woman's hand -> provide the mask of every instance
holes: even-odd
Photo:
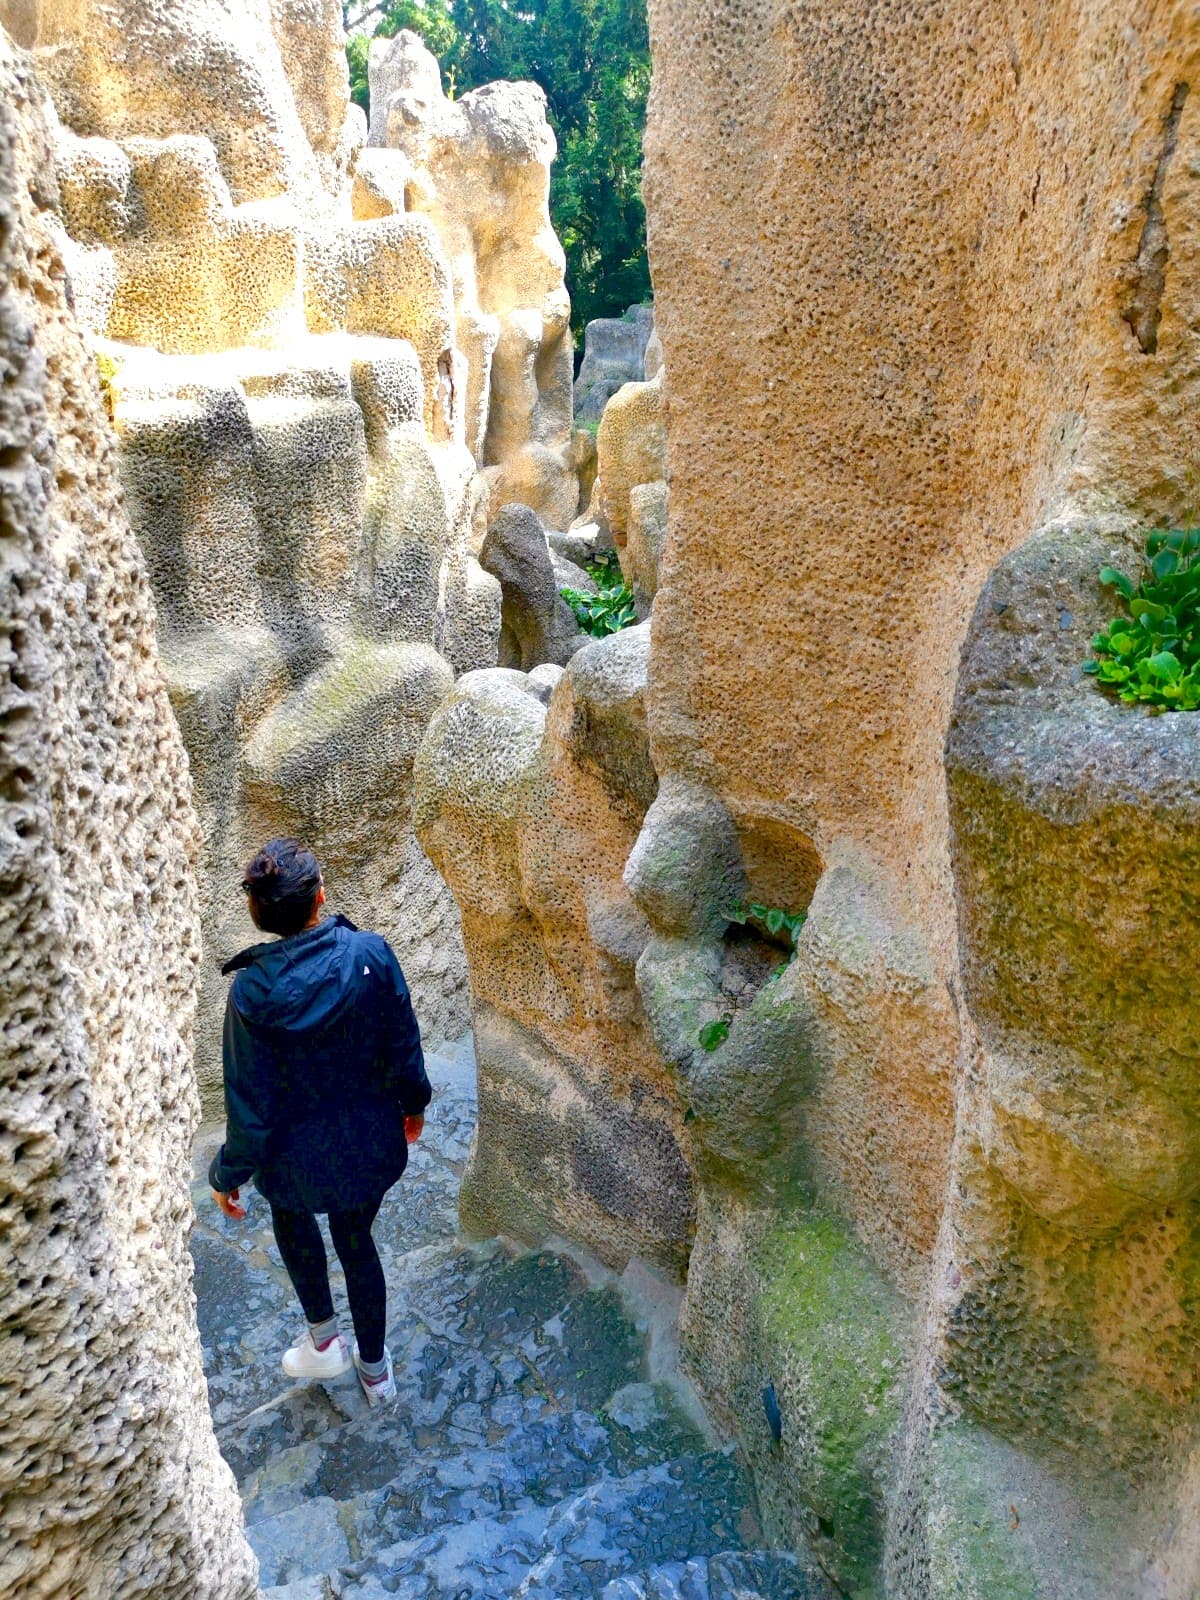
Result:
[[[410,1144],[417,1142],[421,1135],[424,1125],[424,1115],[406,1115],[404,1119],[404,1126],[406,1141]]]
[[[231,1219],[237,1221],[243,1220],[246,1215],[245,1209],[237,1203],[240,1190],[236,1187],[227,1192],[212,1191],[212,1198],[222,1213]]]

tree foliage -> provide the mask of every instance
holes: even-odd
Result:
[[[418,33],[441,64],[448,93],[456,96],[497,78],[531,79],[543,88],[560,150],[551,179],[550,212],[565,251],[576,333],[593,317],[616,314],[650,296],[641,184],[641,151],[651,65],[644,0],[524,0],[519,10],[500,0],[386,0],[375,11],[365,14],[350,8],[349,21],[378,17],[376,33],[388,37],[407,27]],[[348,50],[353,98],[367,107],[367,37],[352,35]]]

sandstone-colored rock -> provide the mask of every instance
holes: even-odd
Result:
[[[220,962],[253,936],[236,883],[259,828],[284,826],[329,842],[331,902],[379,925],[407,965],[434,937],[448,941],[411,981],[419,1018],[432,1039],[461,1032],[468,1020],[456,910],[409,834],[410,714],[385,737],[368,724],[408,703],[427,717],[451,673],[495,664],[501,617],[499,584],[479,567],[471,530],[489,505],[480,465],[502,486],[506,476],[565,525],[578,509],[570,447],[570,352],[561,254],[545,208],[553,140],[534,86],[494,86],[451,106],[430,57],[432,121],[409,148],[366,148],[365,118],[349,101],[340,11],[327,0],[176,0],[149,10],[141,0],[63,9],[55,0],[12,0],[3,14],[32,50],[49,91],[62,220],[47,223],[69,267],[77,310],[97,337],[135,530],[148,556],[173,701],[187,736],[205,839],[202,903],[206,938],[198,1040],[200,1083],[212,1101],[219,1081]],[[267,745],[295,755],[273,777],[261,767]],[[324,710],[343,717],[332,734],[310,737]],[[362,676],[367,660],[382,672],[373,687]],[[428,650],[450,665],[432,672]]]
[[[382,336],[406,341],[417,350],[425,387],[426,425],[432,435],[440,422],[444,439],[453,425],[449,410],[439,418],[439,376],[449,376],[453,339],[453,309],[450,274],[437,237],[428,220],[418,216],[389,216],[311,235],[306,242],[305,296],[308,325],[314,333],[344,332]]]
[[[55,176],[38,83],[0,33],[0,525],[4,526],[3,839],[4,1058],[0,1071],[0,1213],[4,1217],[0,1283],[3,1306],[0,1590],[13,1600],[49,1597],[250,1600],[258,1588],[233,1477],[219,1456],[209,1417],[188,1260],[190,1143],[199,1116],[190,1056],[200,929],[192,862],[199,845],[184,752],[154,649],[154,608],[143,562],[123,509],[115,452],[91,358],[73,316],[53,219]]]
[[[571,436],[571,464],[579,484],[578,511],[585,512],[590,504],[596,478],[598,459],[595,433],[592,429],[576,427]]]
[[[845,1218],[894,1289],[914,1363],[890,1443],[897,1468],[873,1476],[873,1555],[835,1528],[824,1555],[838,1580],[923,1599],[957,1593],[1189,1593],[1200,1581],[1200,1550],[1177,1534],[1193,1446],[1196,1321],[1181,1286],[1190,1270],[1192,1107],[1180,1087],[1197,1048],[1182,1018],[1183,902],[1191,892],[1190,806],[1181,718],[1118,724],[1122,712],[1064,669],[1087,654],[1102,541],[1017,597],[986,589],[964,665],[946,778],[944,754],[963,639],[988,573],[1049,521],[1106,511],[1135,529],[1189,515],[1187,422],[1197,383],[1192,41],[1182,11],[1151,3],[1130,35],[1104,6],[1020,20],[986,2],[937,17],[892,9],[864,36],[861,15],[843,4],[798,14],[768,0],[726,26],[684,0],[651,0],[655,69],[644,168],[657,325],[665,356],[671,529],[655,599],[648,727],[663,795],[684,782],[711,796],[733,822],[752,899],[809,915],[786,980],[812,1024],[793,1064],[813,1200]],[[699,1203],[722,1217],[723,1248],[693,1253],[687,1302],[707,1328],[702,1391],[752,1441],[743,1335],[759,1316],[761,1286],[728,1267],[781,1206],[739,1209],[735,1176],[712,1168]],[[1054,1481],[1053,1508],[1007,1574],[988,1533],[971,1541],[970,1485],[949,1496],[940,1420],[958,1404],[994,1445],[959,1459],[997,1462],[986,1503],[1044,1470]],[[796,1466],[820,1437],[802,1408],[787,1451],[755,1451],[761,1496],[807,1534],[827,1512]],[[1072,1530],[1101,1522],[1122,1563],[1089,1565]],[[1081,154],[1068,168],[1046,161],[1052,126]],[[740,1012],[712,1061],[736,1045]]]
[[[669,497],[666,481],[658,481],[636,485],[630,490],[628,519],[625,544],[620,557],[623,571],[633,592],[638,616],[642,619],[649,615],[658,586],[659,567],[665,553],[668,530]]]
[[[436,712],[416,761],[417,836],[452,888],[462,912],[471,969],[481,1094],[487,1102],[464,1190],[464,1218],[476,1230],[502,1229],[532,1240],[567,1232],[615,1264],[639,1254],[678,1275],[685,1259],[691,1223],[691,1181],[682,1149],[682,1105],[652,1041],[633,976],[649,930],[622,881],[622,868],[656,785],[645,739],[644,705],[649,628],[640,627],[585,645],[557,677],[544,666],[529,676],[510,670],[467,674]]]
[[[619,549],[625,543],[630,523],[630,491],[636,486],[666,479],[666,435],[663,411],[663,379],[661,375],[650,382],[624,385],[606,406],[597,435],[598,476],[604,513]]]
[[[164,660],[189,749],[206,841],[206,954],[196,1061],[206,1095],[220,1092],[219,1025],[226,985],[218,965],[253,935],[238,886],[241,864],[262,833],[297,832],[324,851],[331,903],[388,934],[405,962],[423,943],[407,902],[411,855],[407,799],[417,728],[452,682],[452,669],[433,649],[452,649],[460,666],[478,665],[494,647],[499,613],[487,582],[471,591],[466,551],[472,462],[464,448],[431,442],[423,422],[425,388],[416,351],[407,340],[330,336],[299,341],[286,352],[248,351],[220,357],[169,358],[123,347],[113,400],[132,520],[141,537],[159,602]],[[443,974],[411,978],[418,1015],[430,1038],[457,1036],[465,1025],[465,976],[453,901],[443,887],[436,920],[459,990],[448,997]],[[265,760],[268,748],[291,752],[284,765]],[[461,605],[461,617],[449,624],[446,608]]]
[[[679,1126],[700,1222],[687,1273],[686,1349],[705,1398],[751,1454],[772,1527],[817,1539],[828,1570],[847,1591],[939,1600],[953,1595],[1188,1596],[1200,1590],[1200,1541],[1184,1528],[1196,1498],[1195,1060],[1186,965],[1196,896],[1194,739],[1183,717],[1149,718],[1106,701],[1077,671],[1104,605],[1094,572],[1155,520],[1192,516],[1190,423],[1200,381],[1192,32],[1182,8],[1152,2],[1131,21],[1097,5],[1017,17],[987,1],[937,14],[892,7],[864,28],[861,9],[755,4],[730,21],[682,0],[651,0],[655,73],[645,151],[650,244],[665,370],[612,400],[599,430],[598,506],[627,561],[634,489],[671,479],[670,538],[660,549],[645,713],[658,789],[619,872],[631,898],[585,926],[556,899],[533,940],[513,941],[542,805],[504,833],[502,919],[463,914],[474,984],[500,1020],[476,1157],[476,1220],[626,1246],[614,1197],[597,1185],[585,1211],[563,1177],[571,1129],[538,1118],[534,1159],[522,1147],[523,1118],[551,1099],[593,1024],[569,978],[608,950],[639,951],[616,1062],[641,1049],[689,1113]],[[521,713],[473,703],[470,738],[485,746],[513,715],[533,786],[577,664],[552,693],[543,747],[534,697],[510,684]],[[468,898],[472,807],[428,791],[430,848]],[[594,810],[571,851],[609,851],[612,816]],[[794,957],[766,922],[805,914]],[[784,1416],[778,1445],[763,1428],[768,1381]],[[610,744],[591,770],[621,770]],[[542,964],[557,934],[567,958]]]
[[[452,101],[443,95],[439,65],[414,32],[402,31],[393,38],[373,40],[370,52],[371,146],[402,152],[412,169],[405,190],[407,208],[432,219],[451,267],[459,339],[468,357],[467,440],[482,465],[495,469],[494,506],[513,501],[531,505],[550,526],[566,527],[577,511],[579,491],[571,457],[572,353],[563,255],[548,214],[549,172],[556,144],[545,114],[545,95],[535,84],[492,83]]]
[[[1124,519],[1076,518],[1050,524],[997,567],[984,589],[966,646],[947,752],[955,869],[960,892],[964,989],[978,1038],[978,1085],[963,1163],[994,1203],[971,1208],[959,1222],[964,1282],[955,1315],[975,1326],[975,1338],[957,1353],[950,1379],[982,1418],[1003,1429],[1018,1414],[1023,1434],[1085,1440],[1123,1420],[1107,1449],[1113,1466],[1158,1474],[1191,1436],[1179,1423],[1192,1398],[1200,1328],[1162,1307],[1184,1304],[1193,1253],[1180,1234],[1197,1203],[1200,1120],[1190,1063],[1200,1045],[1184,972],[1200,864],[1193,847],[1200,801],[1194,749],[1200,732],[1189,715],[1153,717],[1108,698],[1080,672],[1093,633],[1111,617],[1114,597],[1097,580],[1101,565],[1136,569],[1140,543]],[[1014,1282],[1024,1286],[1022,1317],[993,1327],[974,1308]],[[1082,1348],[1095,1352],[1070,1383],[1057,1370],[1056,1351]],[[1040,1398],[1040,1412],[1024,1415],[1025,1396]],[[1131,1362],[1140,1375],[1131,1401]]]

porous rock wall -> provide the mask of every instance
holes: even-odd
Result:
[[[769,3],[696,21],[686,0],[654,0],[656,80],[646,151],[657,314],[668,370],[673,523],[656,609],[648,725],[661,785],[697,784],[730,819],[755,900],[786,894],[809,915],[787,976],[812,1030],[796,1069],[814,1211],[757,1213],[741,1196],[705,1191],[685,1313],[696,1371],[739,1424],[780,1518],[815,1529],[835,1572],[900,1593],[1191,1593],[1195,1580],[1174,1504],[1197,1429],[1191,1385],[1197,1329],[1186,1246],[1193,1183],[1191,1031],[1159,1035],[1177,893],[1190,897],[1188,857],[1171,859],[1179,890],[1156,889],[1155,843],[1190,803],[1158,753],[1191,737],[1108,705],[1077,671],[1104,600],[1095,573],[1131,529],[1189,513],[1189,415],[1197,386],[1193,81],[1197,40],[1184,7],[1067,3],[1029,14],[1004,4],[788,10]],[[784,1410],[781,1446],[751,1416],[742,1358],[721,1332],[720,1301],[745,1315]],[[805,1330],[823,1294],[858,1386],[849,1421]],[[869,1350],[842,1297],[849,1262],[878,1283],[889,1339]],[[815,1227],[845,1230],[844,1253],[804,1242]],[[954,704],[948,788],[942,751]]]
[[[768,1522],[780,1536],[809,1541],[846,1591],[865,1596],[1193,1596],[1200,1588],[1196,1530],[1196,1040],[1179,961],[1196,901],[1194,739],[1188,718],[1151,719],[1105,700],[1078,667],[1110,601],[1096,577],[1105,560],[1130,567],[1146,527],[1194,516],[1194,412],[1197,395],[1197,35],[1187,6],[1068,0],[1032,11],[1003,3],[697,7],[689,0],[651,0],[654,69],[645,174],[672,500],[653,613],[644,715],[655,789],[623,868],[636,979],[627,1036],[653,1039],[692,1187],[683,1350],[705,1397],[750,1455]],[[524,1183],[525,1212],[572,1222],[554,1149]],[[534,1118],[482,1116],[475,1168],[501,1165]],[[792,960],[773,945],[771,912],[806,915]],[[627,1245],[599,1190],[586,1237]],[[580,860],[608,855],[605,815],[573,846]],[[627,1054],[624,1042],[591,1058],[602,1088]],[[497,909],[525,870],[519,834]],[[579,1007],[557,1019],[558,1037],[583,1034]],[[467,922],[472,977],[485,941]],[[471,739],[490,740],[479,704]]]
[[[154,649],[154,609],[142,559],[123,510],[115,450],[88,352],[69,309],[69,288],[52,227],[57,196],[51,144],[30,67],[0,33],[0,532],[4,545],[3,783],[0,819],[3,853],[0,1115],[0,1498],[0,1591],[11,1600],[98,1600],[116,1595],[161,1600],[251,1600],[258,1586],[232,1475],[219,1457],[209,1418],[188,1261],[190,1142],[199,1115],[190,1056],[200,929],[192,861],[198,845],[184,753]]]
[[[510,502],[528,505],[551,527],[565,528],[577,514],[579,491],[572,454],[572,346],[564,253],[548,216],[550,169],[557,145],[545,115],[546,95],[535,83],[494,82],[449,101],[443,92],[438,64],[416,34],[403,30],[393,38],[374,40],[369,55],[371,105],[370,150],[361,168],[379,188],[398,188],[409,209],[432,220],[445,250],[453,280],[457,340],[464,355],[466,438],[484,467],[481,522]]]
[[[540,90],[496,84],[453,106],[442,96],[437,63],[411,34],[389,48],[423,87],[433,125],[411,149],[366,149],[366,118],[350,103],[339,8],[319,0],[176,0],[62,7],[53,0],[13,0],[1,10],[49,89],[62,221],[56,228],[79,314],[91,331],[121,449],[122,477],[159,606],[161,652],[192,766],[205,847],[201,888],[205,940],[197,1055],[202,1090],[219,1104],[220,962],[255,936],[238,886],[245,857],[270,833],[298,833],[322,856],[331,905],[388,936],[399,952],[427,1038],[454,1038],[468,1025],[466,975],[457,908],[411,832],[411,763],[422,732],[459,671],[496,663],[501,589],[474,557],[487,523],[490,483],[573,516],[579,492],[570,457],[569,306],[546,202],[553,143]],[[376,72],[379,106],[391,99]]]
[[[633,977],[649,929],[622,882],[622,869],[657,786],[647,747],[644,706],[650,639],[647,624],[583,646],[563,668],[544,664],[528,674],[504,668],[465,674],[434,716],[416,762],[417,833],[461,905],[471,976],[480,1101],[479,1126],[462,1197],[462,1218],[476,1232],[506,1231],[534,1243],[559,1234],[582,1241],[610,1264],[622,1268],[634,1255],[677,1277],[683,1271],[692,1223],[692,1178],[679,1140],[683,1108],[671,1074],[659,1057]]]

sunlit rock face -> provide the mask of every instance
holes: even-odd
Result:
[[[16,0],[0,15],[31,56],[47,93],[62,220],[52,223],[121,443],[121,474],[158,603],[160,648],[190,757],[204,839],[204,953],[197,1063],[205,1093],[217,1104],[222,960],[254,936],[239,889],[240,865],[266,834],[298,833],[321,854],[332,906],[384,932],[398,948],[427,1037],[456,1037],[467,1024],[466,978],[457,908],[412,835],[409,803],[413,754],[431,714],[459,671],[496,663],[501,589],[476,561],[492,488],[539,506],[565,526],[577,509],[578,485],[570,459],[570,311],[545,200],[554,142],[533,86],[493,85],[453,108],[443,99],[433,57],[413,55],[438,125],[407,149],[366,149],[366,118],[350,104],[339,8],[319,0],[203,0],[75,6]]]
[[[779,981],[803,1036],[791,1057],[792,1171],[804,1202],[748,1198],[731,1173],[703,1183],[685,1316],[703,1387],[744,1434],[780,1520],[815,1527],[846,1586],[878,1582],[896,1594],[1194,1594],[1196,1391],[1195,1037],[1176,965],[1198,886],[1192,720],[1151,718],[1108,703],[1077,669],[1110,602],[1096,578],[1108,558],[1130,567],[1138,530],[1191,517],[1197,348],[1195,36],[1189,11],[1176,5],[1054,4],[1029,14],[1003,4],[786,7],[767,0],[733,12],[651,0],[655,77],[646,149],[656,323],[665,353],[672,522],[655,607],[647,722],[661,795],[687,791],[692,814],[650,815],[627,876],[657,928],[662,830],[692,835],[713,806],[725,813],[753,900],[809,911],[794,961]],[[754,1009],[703,1062],[703,1077],[754,1084],[737,1042]],[[784,1418],[777,1446],[753,1397],[769,1374]],[[852,1319],[870,1277],[879,1337]],[[716,1157],[724,1125],[691,1125]]]
[[[581,1240],[612,1266],[639,1256],[677,1277],[683,1270],[693,1219],[692,1180],[682,1146],[684,1106],[669,1066],[660,1057],[634,978],[650,930],[622,880],[623,867],[657,787],[644,732],[649,629],[644,625],[586,645],[563,668],[544,664],[529,674],[503,669],[465,675],[434,716],[416,763],[416,826],[422,843],[449,883],[462,910],[471,973],[480,1092],[479,1130],[462,1196],[464,1222],[478,1231],[504,1231],[535,1242],[558,1234]]]
[[[1191,1597],[1200,1587],[1197,1503],[1197,1040],[1183,967],[1199,892],[1193,718],[1152,718],[1107,701],[1078,668],[1112,601],[1098,568],[1133,563],[1146,528],[1193,520],[1198,351],[1196,38],[1184,6],[1061,4],[1028,15],[991,0],[939,10],[922,5],[715,8],[651,0],[655,68],[645,168],[671,511],[658,559],[644,711],[650,778],[624,835],[603,810],[573,811],[573,859],[620,869],[633,982],[621,1046],[586,1056],[611,1107],[634,1039],[651,1039],[690,1185],[684,1347],[706,1398],[747,1449],[774,1529],[809,1537],[848,1593]],[[525,922],[542,807],[500,786],[474,797],[432,778],[458,738],[516,772],[541,772],[583,651],[552,693],[543,728],[533,688],[482,686],[422,746],[419,827],[464,902],[476,990],[498,995],[494,972],[518,970],[560,1039],[581,1040],[586,1006],[559,981],[600,958],[608,929],[547,964],[555,931],[584,925],[559,907]],[[519,1184],[492,1184],[502,1220],[552,1221],[620,1253],[619,1206],[565,1160],[570,1138],[546,1132],[576,1068],[540,1022],[493,1054],[512,1105],[482,1110],[475,1173],[502,1171],[530,1126],[548,1141]],[[625,538],[643,469],[615,464],[649,386],[613,400],[601,429],[598,501]],[[496,810],[509,846],[492,854],[488,891],[462,881],[473,827]],[[635,743],[594,744],[588,767],[604,784]],[[529,934],[509,969],[490,956],[509,924]],[[535,1008],[512,988],[491,1003],[513,1020]],[[788,920],[805,917],[791,958]]]
[[[187,1253],[189,1147],[199,1113],[190,1058],[200,934],[193,858],[199,848],[186,761],[154,646],[154,609],[144,563],[124,510],[115,448],[59,251],[52,138],[31,71],[0,33],[0,517],[4,546],[3,778],[0,823],[3,851],[0,1113],[0,1300],[3,1306],[0,1420],[0,1592],[14,1600],[124,1596],[158,1600],[251,1600],[258,1588],[233,1478],[219,1456],[209,1420]]]
[[[571,456],[572,348],[563,251],[551,224],[548,207],[550,169],[557,143],[546,119],[544,92],[533,83],[493,83],[449,101],[443,93],[438,64],[414,33],[374,41],[369,55],[371,122],[365,170],[371,174],[372,206],[388,203],[377,196],[403,194],[407,208],[431,219],[444,248],[453,278],[457,341],[465,359],[466,438],[482,463],[492,513],[511,501],[531,506],[551,528],[566,529],[578,510],[579,487]]]

